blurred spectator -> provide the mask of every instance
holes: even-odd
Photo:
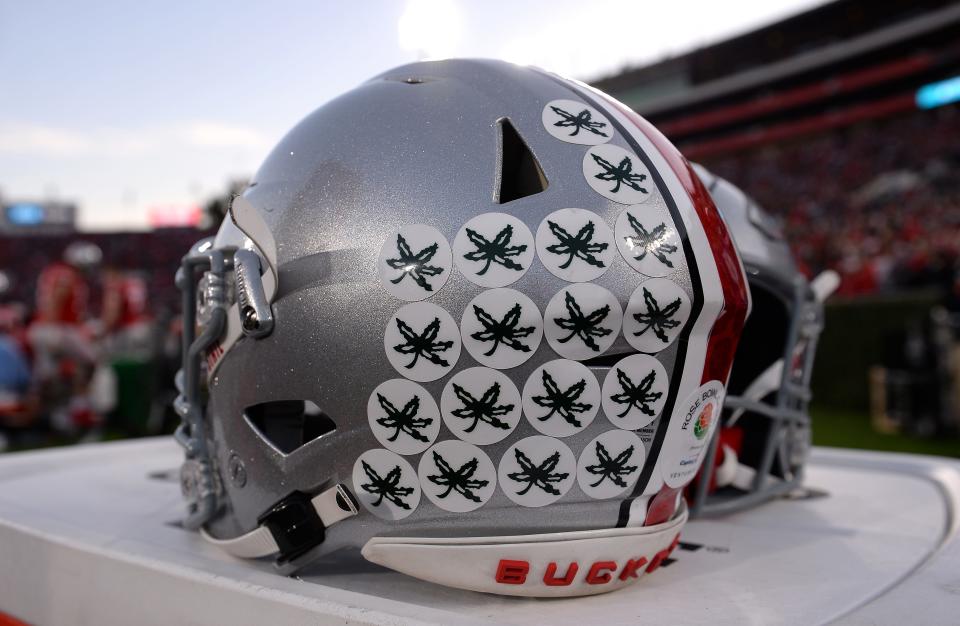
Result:
[[[832,267],[844,278],[837,294],[850,296],[918,287],[938,287],[945,292],[951,285],[960,252],[960,179],[955,175],[960,167],[960,107],[950,106],[860,124],[846,129],[765,148],[705,160],[705,165],[739,185],[770,211],[781,216],[801,267],[811,275]]]
[[[106,429],[113,436],[155,433],[171,429],[177,418],[168,407],[174,394],[173,375],[179,362],[179,295],[172,281],[181,257],[195,241],[210,233],[179,228],[143,233],[89,234],[80,239],[69,234],[0,235],[0,451],[8,444],[20,448],[101,436]]]
[[[73,433],[88,430],[98,425],[101,420],[90,403],[88,394],[93,372],[97,364],[98,352],[93,336],[86,324],[89,287],[79,270],[64,263],[56,262],[42,271],[37,281],[36,314],[27,331],[27,341],[33,360],[33,379],[43,405],[48,410],[50,425],[58,432]]]

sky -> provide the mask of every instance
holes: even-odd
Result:
[[[4,200],[61,200],[78,204],[80,227],[90,231],[146,228],[150,215],[196,205],[225,190],[230,179],[249,177],[279,138],[300,119],[335,96],[392,67],[424,58],[457,56],[497,58],[539,66],[585,81],[686,51],[755,28],[823,2],[819,0],[742,0],[728,3],[688,0],[661,2],[618,0],[557,0],[534,2],[519,0],[411,0],[230,2],[155,0],[88,1],[0,0],[0,197]]]

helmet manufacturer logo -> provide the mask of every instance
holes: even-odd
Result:
[[[668,279],[657,278],[645,281],[635,290],[628,303],[623,325],[625,337],[630,345],[642,352],[655,353],[664,349],[672,343],[680,333],[689,317],[691,308],[689,299],[685,291]]]
[[[583,174],[591,188],[608,199],[625,204],[635,204],[644,202],[649,198],[653,185],[649,172],[637,155],[618,146],[606,144],[593,147],[584,155],[582,166]]]
[[[652,422],[661,412],[667,396],[668,386],[666,370],[658,360],[651,356],[635,354],[622,359],[607,373],[602,390],[602,406],[607,417],[615,426],[628,430],[636,430]]]
[[[421,491],[417,477],[411,465],[399,455],[384,449],[374,449],[364,452],[355,462],[352,475],[355,494],[366,509],[381,519],[390,520],[404,519],[418,507]]]
[[[583,282],[593,280],[600,276],[609,268],[614,257],[613,234],[605,222],[595,213],[582,209],[562,209],[550,214],[538,227],[536,237],[536,246],[538,254],[545,267],[556,276],[570,282]]]
[[[501,372],[483,367],[465,369],[453,376],[444,388],[441,398],[441,409],[445,424],[459,438],[477,445],[487,445],[501,440],[510,434],[521,419],[521,402],[520,395],[511,379]]]
[[[485,453],[479,448],[471,444],[455,440],[448,440],[436,444],[421,457],[419,468],[419,475],[424,491],[429,499],[440,508],[453,512],[467,512],[479,508],[489,500],[496,488],[496,474],[493,464]]]
[[[523,389],[523,410],[530,424],[541,433],[555,437],[566,437],[582,431],[594,420],[600,405],[600,386],[592,372],[585,366],[577,362],[561,359],[548,362],[533,371]]]
[[[560,355],[570,359],[581,360],[590,358],[603,353],[612,345],[620,331],[623,315],[618,301],[607,289],[591,283],[581,283],[564,288],[550,300],[545,312],[545,336],[551,347]]]
[[[449,276],[452,265],[451,250],[445,238],[434,227],[417,224],[405,226],[388,236],[381,249],[378,264],[378,271],[382,284],[387,291],[396,297],[408,301],[417,301],[431,296],[442,288]]]
[[[367,408],[368,420],[372,432],[379,442],[391,451],[404,455],[417,454],[423,451],[437,438],[440,428],[440,413],[431,395],[421,385],[402,379],[393,379],[380,384],[369,397]]]
[[[415,302],[404,306],[388,320],[384,338],[384,345],[388,359],[395,369],[407,378],[420,382],[436,380],[451,370],[459,359],[460,349],[460,337],[455,320],[443,309],[431,303]]]
[[[541,116],[544,127],[552,136],[565,142],[584,145],[595,145],[603,143],[609,140],[613,133],[611,126],[607,118],[592,107],[577,101],[561,99],[549,102],[544,108]]]
[[[645,449],[643,443],[635,433],[621,430],[610,430],[593,439],[584,449],[578,462],[578,482],[582,490],[592,498],[602,499],[615,497],[623,493],[636,482],[645,459]]]
[[[665,276],[676,270],[681,261],[680,242],[676,229],[672,225],[672,221],[665,211],[652,206],[629,207],[619,215],[615,225],[615,238],[621,254],[628,264],[640,273],[649,276]]]
[[[453,242],[454,261],[462,273],[471,281],[483,287],[501,287],[511,284],[524,275],[529,268],[535,252],[533,235],[524,223],[515,217],[504,213],[487,213],[472,218],[461,228]]]
[[[528,507],[540,507],[554,502],[562,497],[572,486],[576,469],[576,460],[568,447],[557,439],[543,436],[532,436],[515,443],[502,457],[498,471],[499,479],[505,494],[516,503]]]
[[[481,293],[467,305],[461,324],[464,345],[470,354],[481,364],[498,369],[507,369],[523,363],[535,353],[543,334],[542,321],[539,311],[531,299],[520,292],[510,289],[495,289]]]

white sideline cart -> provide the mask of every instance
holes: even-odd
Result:
[[[0,456],[0,612],[31,624],[69,625],[186,624],[246,625],[327,624],[548,624],[552,626],[639,624],[910,624],[960,624],[960,462],[932,457],[815,448],[808,469],[806,486],[825,495],[795,500],[780,500],[727,518],[691,522],[680,537],[683,543],[666,566],[625,590],[587,598],[546,600],[502,597],[438,587],[358,561],[340,563],[327,574],[288,579],[275,573],[270,563],[234,560],[176,525],[182,506],[175,472],[182,454],[172,439],[162,438]]]

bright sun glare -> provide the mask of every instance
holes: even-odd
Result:
[[[434,58],[441,58],[453,55],[459,42],[461,34],[461,18],[459,9],[453,0],[408,0],[405,9],[398,22],[398,37],[400,46],[405,50],[416,52],[419,59]]]

